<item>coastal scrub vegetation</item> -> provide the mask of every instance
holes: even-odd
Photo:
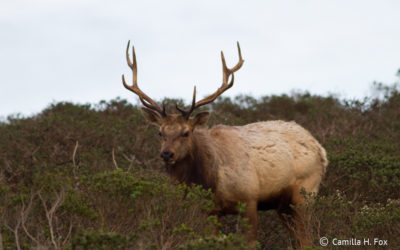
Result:
[[[12,115],[0,123],[0,249],[247,249],[245,237],[246,220],[240,214],[223,219],[220,231],[216,235],[215,230],[219,223],[214,216],[207,216],[213,205],[211,192],[198,186],[187,186],[169,181],[159,156],[159,140],[156,128],[147,124],[138,107],[119,98],[94,104],[74,104],[66,102],[53,103],[40,113],[29,117]],[[288,95],[276,95],[257,98],[242,95],[234,98],[220,98],[208,107],[213,111],[208,124],[242,125],[256,121],[277,120],[295,121],[310,131],[328,152],[329,164],[319,194],[314,199],[313,205],[307,208],[311,217],[309,228],[316,249],[320,249],[319,240],[323,236],[329,239],[371,238],[385,239],[392,248],[400,245],[400,93],[398,85],[388,86],[375,83],[372,95],[362,100],[343,100],[334,96],[320,96],[299,92]],[[286,249],[294,246],[294,242],[274,211],[259,212],[259,237],[257,245],[259,249]],[[182,100],[165,99],[166,103],[171,105],[177,102],[183,104]],[[328,249],[336,247],[329,244]]]

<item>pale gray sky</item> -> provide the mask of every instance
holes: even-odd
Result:
[[[337,93],[346,98],[361,97],[369,93],[370,85],[374,80],[390,84],[397,80],[395,74],[400,67],[400,1],[337,0],[227,1],[182,1],[150,1],[48,0],[0,0],[0,117],[13,113],[31,114],[38,112],[53,101],[96,102],[102,99],[109,100],[118,96],[136,103],[136,97],[122,87],[121,75],[125,74],[130,82],[131,74],[124,57],[125,49],[128,39],[135,45],[137,55],[139,86],[153,98],[178,97],[190,100],[195,83],[200,97],[215,91],[221,83],[222,71],[219,50],[224,51],[229,66],[237,62],[236,40],[240,42],[245,63],[242,68],[235,76],[235,85],[223,95],[251,94],[257,97],[265,95],[287,93],[294,89],[306,90],[314,94]]]

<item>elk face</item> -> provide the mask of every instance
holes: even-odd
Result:
[[[142,108],[142,113],[149,123],[159,126],[159,135],[161,139],[161,148],[160,157],[167,165],[171,165],[190,156],[192,151],[193,132],[196,126],[204,125],[207,121],[209,116],[209,112],[200,112],[194,117],[186,120],[184,116],[173,114],[163,117],[153,110],[146,108]]]
[[[158,125],[160,128],[159,132],[162,139],[160,156],[169,165],[183,159],[191,154],[192,150],[193,132],[196,126],[203,125],[208,120],[209,112],[201,112],[191,118],[190,115],[198,107],[211,103],[220,95],[228,89],[233,86],[234,78],[234,72],[240,69],[244,62],[241,53],[239,43],[237,43],[239,57],[239,61],[233,68],[227,68],[224,55],[221,51],[221,56],[223,68],[223,81],[221,86],[214,93],[203,99],[196,102],[196,86],[194,89],[192,103],[191,107],[187,111],[176,106],[177,110],[181,112],[181,115],[173,114],[166,115],[165,106],[161,106],[142,91],[137,84],[137,67],[135,51],[132,45],[132,60],[130,59],[129,52],[130,43],[129,41],[126,50],[126,58],[128,65],[131,69],[133,74],[132,85],[128,85],[125,80],[124,75],[122,75],[122,80],[124,87],[138,95],[140,100],[145,107],[142,108],[142,112],[148,122]]]

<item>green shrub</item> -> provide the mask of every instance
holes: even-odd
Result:
[[[184,250],[207,250],[211,249],[220,250],[244,250],[249,248],[247,241],[243,236],[230,234],[219,237],[211,237],[201,238],[197,240],[190,242],[183,246],[181,246],[177,249]]]
[[[81,233],[77,236],[72,239],[71,249],[75,250],[76,249],[88,249],[86,250],[98,249],[98,250],[102,249],[106,250],[111,249],[126,249],[134,247],[134,243],[137,237],[136,235],[131,235],[127,236],[116,233],[107,233],[95,232],[85,232]]]

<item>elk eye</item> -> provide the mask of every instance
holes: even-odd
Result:
[[[162,133],[160,132],[157,134],[160,136],[162,136]]]
[[[189,131],[185,132],[182,136],[184,137],[188,137],[189,135]]]

